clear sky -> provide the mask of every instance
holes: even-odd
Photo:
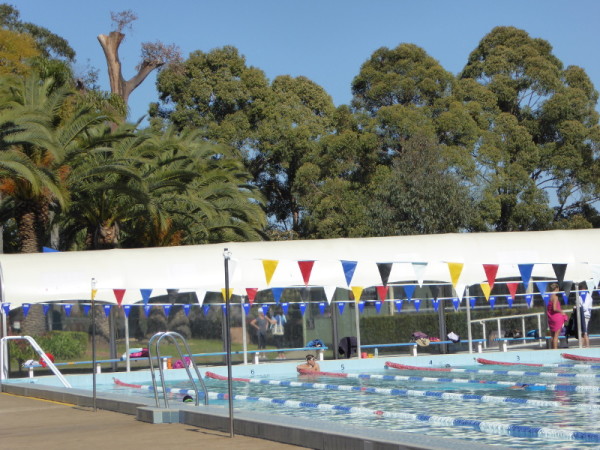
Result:
[[[126,80],[132,76],[140,54],[140,43],[158,41],[178,45],[186,58],[194,50],[208,51],[226,45],[234,45],[246,58],[247,65],[261,68],[271,80],[279,75],[305,76],[323,87],[332,97],[335,105],[348,104],[351,99],[351,83],[363,64],[375,50],[383,46],[392,48],[402,43],[412,43],[421,47],[447,70],[455,74],[462,70],[470,53],[494,26],[515,26],[528,32],[530,36],[545,39],[553,46],[554,54],[566,65],[576,65],[584,68],[597,89],[600,89],[600,0],[559,0],[451,0],[359,0],[101,0],[3,0],[14,5],[21,13],[21,20],[43,26],[67,39],[76,52],[80,72],[88,65],[99,69],[101,88],[110,90],[104,57],[96,36],[109,33],[111,29],[110,13],[131,9],[138,17],[119,50]],[[130,97],[130,120],[136,120],[146,113],[148,104],[157,100],[154,73]]]

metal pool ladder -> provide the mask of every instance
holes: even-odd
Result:
[[[204,382],[195,362],[194,361],[188,344],[186,340],[180,333],[172,332],[160,332],[151,337],[148,344],[148,355],[155,399],[157,407],[161,407],[158,396],[158,389],[153,362],[152,345],[155,341],[155,355],[158,365],[161,380],[162,390],[165,408],[169,408],[167,392],[164,375],[164,371],[161,363],[160,344],[164,338],[168,338],[174,343],[180,358],[184,363],[184,367],[195,392],[195,405],[199,406],[199,393],[197,384],[182,353],[177,338],[184,344],[185,348],[198,379],[202,387],[204,395],[204,404],[208,406],[208,392]]]
[[[3,379],[8,379],[8,352],[6,352],[6,345],[8,340],[26,340],[36,352],[37,352],[41,359],[57,377],[65,387],[70,388],[72,387],[53,363],[46,355],[42,348],[39,345],[31,336],[6,336],[0,339],[0,385]]]

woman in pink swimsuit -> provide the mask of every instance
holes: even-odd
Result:
[[[559,285],[553,282],[550,286],[551,297],[547,307],[547,314],[548,324],[551,334],[551,349],[558,349],[558,338],[565,322],[568,318],[562,311],[557,293],[559,290]]]

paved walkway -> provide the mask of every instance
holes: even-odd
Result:
[[[38,449],[91,450],[113,448],[138,448],[151,449],[192,448],[223,449],[240,448],[245,450],[294,449],[302,448],[271,441],[242,436],[229,437],[229,433],[197,428],[182,424],[151,424],[138,421],[133,416],[101,410],[96,410],[32,398],[0,393],[0,448],[13,450]]]

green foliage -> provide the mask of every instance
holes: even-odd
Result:
[[[58,360],[68,360],[80,357],[84,355],[88,344],[88,334],[84,332],[58,331],[51,331],[45,335],[35,338],[35,339],[43,350],[47,353],[51,353]]]

